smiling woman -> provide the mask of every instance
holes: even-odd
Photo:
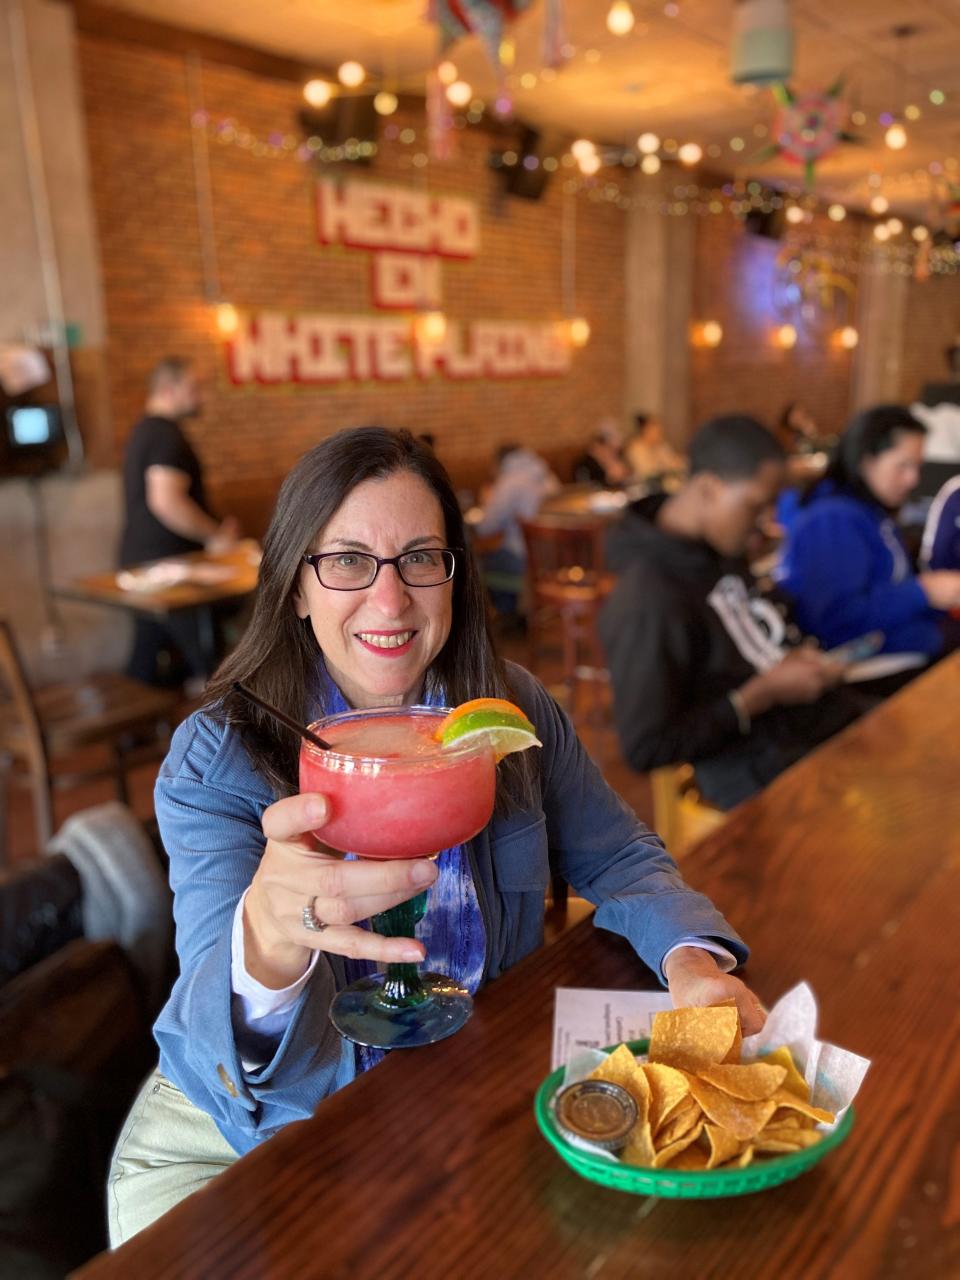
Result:
[[[111,1174],[110,1225],[114,1245],[134,1233],[283,1125],[311,1114],[323,1099],[378,1062],[383,1053],[340,1039],[330,1017],[331,1001],[376,965],[408,966],[423,959],[448,984],[472,993],[543,943],[544,892],[552,874],[560,874],[597,906],[596,925],[623,934],[679,1004],[707,1004],[733,997],[748,1033],[763,1023],[757,1000],[730,970],[747,958],[744,945],[711,903],[687,887],[662,845],[606,785],[561,709],[530,674],[497,658],[489,636],[482,589],[451,482],[433,453],[408,433],[371,428],[341,432],[304,456],[284,482],[266,539],[254,615],[246,635],[208,687],[208,705],[181,725],[157,783],[156,806],[174,887],[180,976],[156,1026],[161,1068],[145,1083],[119,1141]],[[236,680],[302,723],[354,709],[422,703],[434,708],[493,698],[517,703],[540,750],[509,755],[497,768],[494,817],[471,839],[428,859],[346,860],[320,841],[337,826],[338,789],[297,794],[298,737],[232,691]],[[429,903],[409,912],[411,937],[380,936],[368,921],[416,898],[431,884]],[[448,781],[430,804],[457,812],[454,829],[477,830],[470,816],[477,785],[462,797]],[[391,787],[378,787],[368,825],[376,830]]]

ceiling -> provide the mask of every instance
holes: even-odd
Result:
[[[770,92],[730,83],[729,56],[734,0],[633,0],[636,25],[628,37],[612,37],[604,23],[609,0],[564,0],[566,39],[575,52],[553,73],[542,79],[543,0],[536,0],[513,26],[517,57],[508,82],[518,119],[611,144],[634,144],[639,132],[648,130],[681,143],[694,140],[707,152],[702,165],[713,172],[800,186],[801,170],[782,159],[757,161],[775,112]],[[891,210],[920,219],[935,218],[934,202],[944,196],[946,178],[960,183],[960,0],[810,0],[793,0],[796,51],[794,85],[800,90],[822,90],[843,75],[845,102],[867,120],[848,127],[864,140],[858,145],[843,145],[817,165],[817,194],[860,208],[878,191],[889,199]],[[426,0],[177,0],[109,0],[116,8],[256,46],[329,70],[347,58],[361,61],[378,81],[410,91],[422,90],[423,74],[436,58],[437,35],[424,18]],[[492,101],[497,87],[493,70],[477,37],[470,35],[448,53],[478,95]],[[907,104],[920,108],[920,118],[907,122],[908,146],[896,153],[884,145],[881,112],[900,113]],[[892,30],[908,19],[915,33],[899,42]],[[526,72],[537,76],[534,87],[522,88],[518,79]],[[945,94],[943,106],[930,103],[932,89]],[[729,146],[735,136],[745,143],[738,153]]]

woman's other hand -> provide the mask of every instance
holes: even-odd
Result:
[[[766,1016],[760,1001],[738,977],[721,972],[712,953],[697,948],[684,946],[670,954],[664,964],[664,972],[675,1008],[716,1005],[731,998],[735,999],[740,1016],[742,1031],[745,1036],[754,1034],[762,1029]]]

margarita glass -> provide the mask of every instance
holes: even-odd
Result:
[[[310,727],[331,746],[327,751],[304,741],[300,757],[300,789],[326,795],[331,818],[316,835],[325,845],[369,859],[432,857],[475,836],[490,820],[494,806],[496,762],[493,746],[482,738],[460,746],[443,747],[434,736],[448,709],[423,706],[349,711],[320,720]],[[356,1043],[383,1048],[412,1047],[432,1043],[458,1031],[470,1017],[473,1002],[468,992],[443,974],[421,973],[415,963],[393,963],[383,972],[358,980],[336,995],[329,1014],[338,1032]],[[372,929],[383,936],[411,937],[426,908],[425,892],[371,919]]]

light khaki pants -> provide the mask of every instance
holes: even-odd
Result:
[[[121,1130],[113,1155],[107,1188],[107,1210],[110,1245],[114,1249],[163,1215],[166,1211],[203,1186],[238,1158],[209,1115],[198,1108],[156,1068],[146,1079]]]

